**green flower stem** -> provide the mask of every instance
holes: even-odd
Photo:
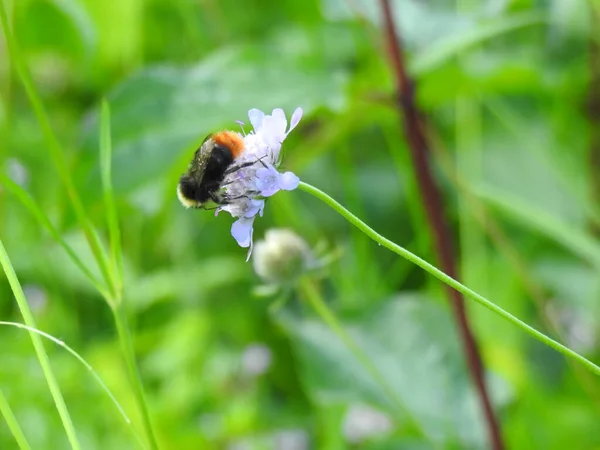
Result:
[[[446,284],[517,326],[538,340],[566,356],[582,364],[595,374],[600,376],[600,367],[567,347],[552,339],[527,324],[477,293],[462,284],[411,252],[380,235],[330,196],[315,187],[304,182],[300,182],[299,188],[316,197],[331,207],[374,241],[423,269]]]
[[[71,446],[75,450],[81,449],[70,415],[51,366],[50,361],[44,347],[41,337],[34,333],[30,332],[30,336],[38,359],[45,377],[59,415]],[[32,328],[36,328],[36,324],[19,281],[1,240],[0,241],[0,263],[5,273],[18,305],[20,311],[26,325]]]
[[[7,401],[1,389],[0,391],[0,413],[4,418],[18,446],[22,450],[32,450],[20,426]]]
[[[151,421],[141,377],[135,359],[135,352],[125,309],[124,302],[120,301],[114,301],[115,305],[112,310],[120,341],[124,358],[126,363],[131,383],[142,419],[145,434],[149,445],[152,450],[156,450],[159,448]]]
[[[360,363],[365,368],[388,397],[390,401],[405,417],[409,426],[419,435],[428,438],[421,425],[411,413],[392,386],[387,381],[366,353],[362,350],[351,336],[343,327],[339,321],[323,300],[320,294],[312,281],[308,279],[304,279],[300,284],[300,288],[303,296],[325,323],[338,337]]]

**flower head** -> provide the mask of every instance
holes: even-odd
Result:
[[[298,125],[302,115],[302,108],[297,108],[291,117],[289,130],[285,112],[281,109],[274,109],[270,116],[257,109],[251,109],[248,115],[254,131],[244,137],[244,151],[234,162],[234,169],[227,174],[222,184],[226,191],[226,203],[218,208],[217,213],[222,210],[230,213],[236,220],[232,226],[231,233],[241,247],[249,247],[248,260],[252,251],[253,239],[253,223],[257,215],[262,216],[265,204],[265,198],[269,197],[281,190],[293,190],[298,186],[300,179],[291,172],[282,173],[277,170],[281,161],[280,155],[282,143],[290,132]]]
[[[270,229],[265,232],[265,237],[257,242],[253,258],[253,267],[257,275],[266,283],[270,285],[282,285],[294,283],[300,276],[317,267],[319,263],[309,245],[296,233],[287,229]]]

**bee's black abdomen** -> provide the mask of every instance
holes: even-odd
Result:
[[[196,182],[193,178],[187,175],[183,175],[180,179],[179,184],[179,190],[181,194],[184,198],[189,200],[193,202],[201,202],[199,200],[201,188],[200,184]]]

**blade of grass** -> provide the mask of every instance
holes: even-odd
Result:
[[[131,430],[136,438],[143,446],[143,442],[133,426],[131,421],[122,407],[110,390],[93,368],[85,359],[69,346],[62,341],[47,333],[35,328],[16,322],[0,321],[0,325],[5,326],[10,326],[29,331],[31,333],[35,333],[53,342],[67,351],[77,359],[91,374],[102,389],[108,396],[117,409],[127,425]]]
[[[482,176],[483,160],[481,137],[481,109],[478,99],[473,96],[463,96],[456,97],[455,104],[455,139],[456,167],[461,175],[467,175],[471,179],[480,180]],[[467,200],[459,195],[458,200],[459,226],[460,270],[461,278],[465,283],[478,291],[486,292],[486,274],[487,264],[485,237],[475,218]],[[478,6],[478,2],[473,0],[456,0],[456,10],[459,15],[472,13]],[[458,64],[462,66],[467,63],[468,55],[458,54]],[[477,42],[472,50],[477,51]]]
[[[7,401],[1,389],[0,390],[0,412],[4,418],[17,444],[21,450],[32,450],[20,426]]]
[[[119,339],[122,349],[123,356],[125,360],[130,378],[130,382],[142,417],[143,425],[148,444],[152,450],[155,450],[159,448],[157,443],[148,408],[142,381],[136,362],[135,355],[135,351],[127,318],[124,302],[117,302],[116,306],[112,309],[115,323],[117,328]]]
[[[456,124],[455,129],[456,153],[456,167],[461,174],[473,180],[480,180],[482,176],[482,150],[480,129],[481,125],[481,119],[479,103],[474,98],[456,98],[455,105]],[[465,198],[459,196],[458,201],[459,222],[461,279],[468,285],[479,291],[486,292],[486,251],[485,238]]]
[[[349,274],[347,270],[356,270],[363,280],[363,292],[371,292],[373,297],[377,297],[383,293],[376,291],[383,288],[376,276],[378,266],[373,262],[378,260],[373,258],[371,254],[372,249],[368,242],[360,232],[353,227],[350,227],[350,248],[347,256],[352,258],[348,268],[344,270],[343,276],[336,279],[340,286],[341,298],[362,302],[364,297],[357,298],[354,282],[354,277]],[[357,183],[358,175],[352,156],[352,150],[346,142],[338,147],[339,151],[334,153],[338,167],[343,169],[338,172],[346,201],[352,209],[365,216],[365,210]]]
[[[521,14],[493,19],[484,24],[480,24],[473,28],[462,33],[458,33],[445,39],[441,39],[426,50],[417,54],[410,65],[411,72],[414,76],[418,77],[436,70],[441,66],[446,63],[453,60],[458,55],[464,52],[470,48],[485,41],[521,28],[529,26],[542,24],[547,21],[546,16],[539,13],[524,13]]]
[[[108,292],[102,284],[85,265],[75,252],[63,238],[59,232],[55,229],[47,215],[41,209],[30,195],[20,186],[4,174],[0,173],[0,180],[3,186],[13,193],[18,200],[23,204],[40,224],[49,231],[51,235],[55,240],[65,251],[69,256],[73,262],[85,275],[104,298],[108,298]]]
[[[12,71],[12,65],[9,58],[3,58],[3,65],[4,69],[0,79],[0,107],[4,113],[0,115],[0,134],[4,142],[11,142],[13,128],[11,125],[14,113],[12,105],[13,76]],[[5,0],[8,18],[8,22],[11,26],[14,22],[14,4],[12,0]],[[0,166],[4,167],[8,154],[8,145],[0,145]],[[0,215],[4,216],[6,204],[6,200],[4,196],[0,196]],[[4,54],[6,53],[4,40],[0,40],[0,53]],[[0,224],[0,234],[2,231],[2,224]]]
[[[30,331],[30,336],[37,356],[41,366],[56,407],[72,449],[78,450],[81,448],[70,416],[65,402],[54,374],[47,354],[40,336]],[[32,328],[36,328],[36,324],[26,299],[19,281],[7,253],[1,240],[0,241],[0,263],[5,273],[16,300],[21,313],[26,324]]]
[[[397,134],[397,126],[394,125],[395,129],[390,126],[382,126],[382,131],[386,144],[386,148],[390,149],[390,154],[404,192],[408,211],[408,216],[415,234],[411,248],[413,248],[417,253],[424,254],[431,248],[431,239],[429,233],[418,232],[427,227],[423,205],[419,200],[419,195],[416,188],[417,184],[414,172],[411,167],[410,156]]]
[[[86,214],[73,182],[65,156],[51,128],[49,119],[39,95],[36,90],[22,58],[16,41],[8,25],[8,21],[4,3],[0,1],[0,19],[9,51],[10,58],[20,77],[44,137],[47,149],[70,199],[81,227],[84,232],[102,274],[110,288],[115,289],[111,282],[109,261],[98,235]]]
[[[591,264],[600,270],[600,244],[588,233],[561,221],[555,217],[513,195],[508,194],[490,186],[475,186],[473,192],[487,204],[504,214],[507,218],[525,225],[535,232],[545,235]]]
[[[102,183],[109,231],[111,251],[111,263],[110,270],[113,282],[115,296],[110,301],[111,308],[123,354],[127,367],[130,381],[142,419],[144,431],[149,445],[152,449],[157,449],[158,447],[150,416],[143,385],[136,360],[134,347],[122,295],[122,259],[121,238],[117,213],[112,186],[111,173],[111,156],[112,152],[111,143],[110,116],[109,104],[103,99],[101,113],[100,154]]]
[[[117,211],[115,203],[111,177],[111,162],[112,154],[110,120],[110,111],[108,102],[103,99],[101,110],[100,154],[101,174],[104,193],[104,199],[107,212],[106,214],[109,233],[111,251],[112,269],[115,286],[115,290],[120,293],[122,290],[122,283],[123,273],[122,262],[121,239]]]
[[[510,108],[508,104],[502,100],[486,97],[484,105],[512,135],[517,137],[523,148],[523,151],[529,152],[537,156],[541,164],[544,163],[550,170],[562,187],[567,191],[573,194],[574,198],[578,201],[585,212],[596,225],[600,227],[600,208],[589,199],[581,195],[574,186],[571,179],[560,165],[545,163],[544,147],[539,145],[539,142],[522,131],[522,124],[527,123],[526,118],[521,116],[514,108]]]

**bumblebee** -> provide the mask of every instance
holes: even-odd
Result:
[[[222,184],[226,175],[236,170],[234,162],[242,153],[244,149],[244,140],[238,133],[231,131],[220,131],[206,137],[202,144],[196,151],[187,171],[180,178],[177,190],[178,197],[183,206],[187,208],[202,208],[211,201],[219,205],[226,203],[222,190]]]

